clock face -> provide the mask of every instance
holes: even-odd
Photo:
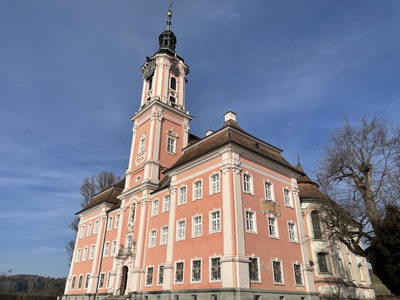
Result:
[[[148,63],[143,72],[143,77],[146,81],[147,80],[153,75],[156,65],[156,63],[155,58]]]
[[[172,73],[176,76],[179,76],[179,73],[180,71],[177,65],[175,64],[173,64],[170,69]]]

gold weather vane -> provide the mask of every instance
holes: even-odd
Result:
[[[167,26],[167,30],[170,30],[170,25],[172,24],[171,22],[172,14],[171,9],[173,5],[171,2],[168,8],[168,17]]]

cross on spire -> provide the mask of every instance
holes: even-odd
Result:
[[[171,22],[172,14],[171,9],[173,5],[171,2],[168,8],[168,17],[167,26],[167,30],[170,30],[170,25],[172,24]]]

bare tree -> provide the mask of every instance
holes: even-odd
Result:
[[[82,202],[80,204],[82,208],[86,207],[90,202],[93,196],[99,193],[116,184],[121,181],[121,177],[115,174],[110,171],[101,171],[99,174],[93,175],[84,179],[80,188],[80,192],[83,198]],[[71,262],[75,244],[75,240],[71,240],[66,247],[66,250],[69,255],[69,266]],[[77,233],[79,228],[79,217],[75,217],[73,221],[68,225],[72,230]]]
[[[399,207],[400,143],[400,126],[394,124],[388,120],[375,117],[369,119],[367,115],[362,115],[356,124],[351,124],[347,118],[343,116],[343,126],[328,132],[329,136],[323,153],[319,161],[317,177],[318,182],[328,197],[323,204],[326,214],[326,223],[329,228],[330,234],[342,242],[354,253],[365,257],[369,260],[373,259],[369,254],[368,247],[372,244],[384,218],[388,205]]]

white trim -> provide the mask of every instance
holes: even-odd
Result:
[[[273,276],[272,277],[274,286],[275,285],[285,285],[284,275],[283,270],[284,269],[283,266],[282,260],[277,258],[272,258],[271,261],[272,272]],[[281,282],[276,282],[274,276],[274,266],[273,262],[280,262],[281,280]]]
[[[184,284],[185,272],[184,274],[185,270],[185,261],[183,260],[176,260],[174,263],[174,270],[173,268],[174,274],[174,284]],[[177,265],[178,263],[182,263],[183,264],[183,268],[181,269],[183,269],[182,280],[181,282],[177,282],[176,273],[177,269]]]
[[[260,261],[260,257],[253,254],[253,255],[249,257],[249,268],[251,267],[250,263],[250,259],[257,259],[257,268],[258,276],[258,280],[251,280],[250,275],[250,271],[249,274],[249,279],[251,283],[261,283],[261,272],[260,265],[261,267]]]
[[[183,218],[176,221],[176,241],[185,240],[186,236],[186,218]],[[184,226],[183,229],[183,237],[181,237],[179,233],[180,233],[179,223],[180,225],[183,221]]]
[[[89,288],[90,278],[90,273],[87,273],[85,276],[85,281],[83,287],[84,290],[87,290]]]
[[[201,214],[197,214],[193,216],[192,217],[192,238],[201,237],[203,234],[203,215]],[[200,233],[199,233],[196,234],[195,226],[199,224],[196,224],[195,221],[196,218],[200,218]]]
[[[156,284],[158,286],[163,286],[165,273],[165,265],[163,264],[159,264],[157,269],[157,273]],[[160,269],[160,267],[164,267],[163,272],[163,282],[161,283],[159,283]]]
[[[294,279],[295,286],[303,286],[305,285],[304,278],[304,274],[303,270],[302,265],[301,263],[296,261],[297,262],[292,262],[292,267]],[[299,265],[300,267],[300,271],[302,283],[300,284],[296,283],[296,279],[295,270],[294,266],[296,265]]]
[[[194,201],[202,199],[203,195],[203,179],[198,179],[198,178],[193,182],[192,187],[192,201]],[[197,182],[198,183],[200,183],[200,188],[196,187]]]
[[[145,275],[146,273],[145,280],[145,286],[153,286],[154,282],[154,279],[155,269],[153,265],[150,265],[146,267],[146,271]],[[152,280],[151,284],[148,284],[147,281],[148,276],[148,272],[151,267],[152,269]]]
[[[222,222],[221,217],[222,219],[221,210],[222,209],[214,209],[210,211],[209,212],[209,234],[220,233],[221,231]],[[219,213],[219,228],[217,230],[213,230],[213,221],[212,217],[214,213],[218,213],[217,212]]]
[[[179,206],[183,205],[187,203],[187,196],[188,190],[187,185],[182,185],[184,186],[179,187],[178,197],[177,206]],[[184,202],[181,201],[182,193],[182,189],[185,189],[185,197]]]
[[[294,208],[293,199],[292,191],[287,187],[284,187],[283,190],[284,205],[287,207]],[[288,191],[288,197],[289,203],[286,203],[286,200],[285,191]]]
[[[105,243],[104,246],[104,250],[103,257],[108,257],[110,250],[110,243],[109,241]],[[107,246],[108,244],[108,248]]]
[[[91,221],[88,225],[86,236],[90,236],[91,235],[92,223]]]
[[[156,247],[157,233],[157,229],[151,229],[149,232],[149,239],[148,248],[154,248]],[[153,241],[154,243],[154,244],[152,243]],[[153,235],[154,232],[154,237]]]
[[[100,221],[98,220],[96,220],[94,224],[95,224],[94,227],[93,231],[93,235],[98,233],[98,230]]]
[[[271,214],[267,214],[267,218],[268,230],[269,236],[270,238],[279,239],[279,230],[277,217]],[[274,234],[271,234],[270,225],[270,219],[272,219],[275,221],[273,222],[274,228]]]
[[[171,195],[169,194],[165,194],[167,195],[164,195],[162,199],[163,199],[162,209],[162,213],[169,212],[171,208]],[[166,204],[165,206],[166,202],[166,198],[168,198],[168,209],[166,209]]]
[[[70,290],[75,290],[75,285],[77,284],[76,279],[77,276],[75,275],[73,276],[72,276],[70,288]]]
[[[220,193],[221,189],[221,177],[219,172],[215,171],[209,176],[209,194],[210,196],[215,194]],[[218,177],[217,186],[217,187],[214,191],[214,183],[213,178],[217,176]]]
[[[113,229],[113,216],[109,216],[107,224],[107,231],[109,231]]]
[[[151,217],[158,216],[159,212],[160,202],[158,198],[157,198],[152,201],[151,212]]]
[[[82,225],[80,235],[80,239],[84,238],[85,234],[86,225]]]
[[[80,261],[82,250],[80,247],[77,251],[77,256],[76,254],[75,261],[76,263]]]
[[[209,256],[209,265],[208,269],[209,277],[209,283],[218,283],[222,282],[222,270],[221,263],[222,255],[218,255],[214,254],[213,256]],[[219,263],[220,279],[212,280],[212,259],[218,259],[218,258],[220,259]]]
[[[253,177],[248,171],[244,171],[242,174],[242,185],[243,193],[254,195],[254,188]]]
[[[190,260],[190,284],[201,284],[203,279],[203,271],[204,264],[203,266],[202,258],[199,258],[195,257]],[[193,280],[193,262],[195,261],[200,261],[200,280],[196,281]]]
[[[81,262],[82,261],[86,261],[87,260],[88,250],[88,246],[85,246],[84,249],[82,256]]]
[[[274,184],[268,179],[264,179],[263,182],[264,193],[265,199],[276,202],[275,201],[275,197]],[[266,190],[266,185],[268,184],[270,188],[270,196],[268,196]]]
[[[120,228],[119,227],[119,225],[121,221],[121,214],[119,213],[115,215],[114,229]]]
[[[169,235],[168,229],[168,225],[165,225],[161,227],[160,234],[160,240],[159,244],[160,246],[165,245],[167,245],[168,241],[168,233]],[[166,240],[164,243],[163,239],[164,235],[164,230],[166,227]]]
[[[257,224],[256,211],[255,211],[250,208],[245,208],[244,211],[245,224],[246,232],[248,233],[255,234],[257,235],[258,233],[257,228]],[[249,229],[248,226],[247,213],[251,214],[252,216],[251,220],[253,229]]]
[[[113,256],[118,252],[117,249],[117,240],[113,240],[111,244],[111,256]],[[115,242],[115,246],[114,244]]]
[[[99,277],[98,284],[98,289],[103,289],[104,287],[105,278],[106,274],[105,272],[101,272]],[[101,276],[104,275],[104,279],[103,277],[104,280],[102,286],[101,285]]]
[[[95,245],[96,244],[92,244],[89,249],[90,249],[89,252],[89,260],[93,260],[94,259],[95,249],[96,248]]]
[[[77,286],[76,289],[79,290],[81,290],[83,287],[83,276],[82,272],[80,275],[79,273],[77,284],[76,282]],[[81,282],[80,283],[79,281],[81,278],[82,280]],[[79,282],[80,284],[80,285],[79,287]]]
[[[288,231],[289,241],[293,243],[299,243],[298,234],[297,226],[296,223],[291,220],[287,220]],[[290,225],[293,225],[293,230],[294,238],[291,238],[290,227]]]

